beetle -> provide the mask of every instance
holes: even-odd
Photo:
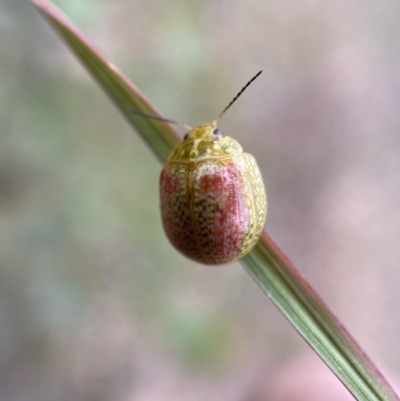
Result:
[[[162,170],[160,177],[160,199],[162,223],[167,237],[174,247],[184,255],[193,260],[208,265],[218,265],[235,261],[246,255],[258,241],[265,225],[267,210],[267,199],[263,180],[255,159],[251,154],[244,153],[242,147],[235,139],[224,135],[217,125],[218,121],[243,92],[262,72],[261,70],[249,81],[211,124],[204,124],[194,128],[180,122],[138,112],[133,112],[139,115],[181,125],[189,130],[181,144],[172,152]]]

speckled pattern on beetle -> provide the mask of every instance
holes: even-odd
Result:
[[[222,132],[213,125],[201,125],[186,134],[185,139],[170,156],[162,171],[160,178],[160,192],[162,220],[165,232],[173,246],[183,254],[195,261],[209,265],[225,264],[240,259],[251,250],[261,235],[265,223],[267,211],[267,199],[262,177],[254,157],[243,150],[239,143],[230,137],[222,135]]]

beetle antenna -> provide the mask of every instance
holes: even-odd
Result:
[[[169,119],[162,117],[157,116],[141,112],[142,111],[133,110],[129,111],[133,114],[147,118],[153,119],[169,123],[185,127],[187,129],[190,131],[194,129],[190,126],[184,123]]]
[[[264,70],[260,70],[239,92],[233,99],[218,116],[213,122],[211,126],[216,127],[218,121],[222,116],[233,104],[239,97],[248,87],[263,71]]]

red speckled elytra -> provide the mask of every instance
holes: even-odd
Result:
[[[230,137],[223,135],[221,130],[216,127],[218,120],[254,79],[260,75],[262,71],[251,79],[212,124],[206,124],[193,129],[184,124],[178,123],[190,129],[182,142],[169,157],[161,173],[160,180],[160,195],[162,220],[165,232],[173,246],[184,255],[198,262],[210,265],[222,264],[238,260],[250,251],[261,235],[265,222],[267,210],[266,194],[261,174],[253,156],[244,152],[239,143]],[[138,112],[136,113],[174,123],[175,121],[147,115]]]

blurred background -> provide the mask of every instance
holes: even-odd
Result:
[[[158,181],[161,165],[32,6],[23,0],[0,0],[0,401],[151,401],[166,400],[293,401],[301,398],[273,395],[272,387],[281,383],[271,378],[309,352],[308,347],[238,264],[215,269],[190,262],[174,250],[164,235],[159,217]],[[396,1],[252,0],[57,0],[57,4],[100,49],[131,78],[165,116],[194,125],[211,121],[259,68],[265,71],[221,120],[220,129],[237,139],[257,159],[267,185],[269,212],[266,229],[381,369],[395,375],[400,371],[400,173],[400,3]],[[307,361],[299,370],[307,372]]]

